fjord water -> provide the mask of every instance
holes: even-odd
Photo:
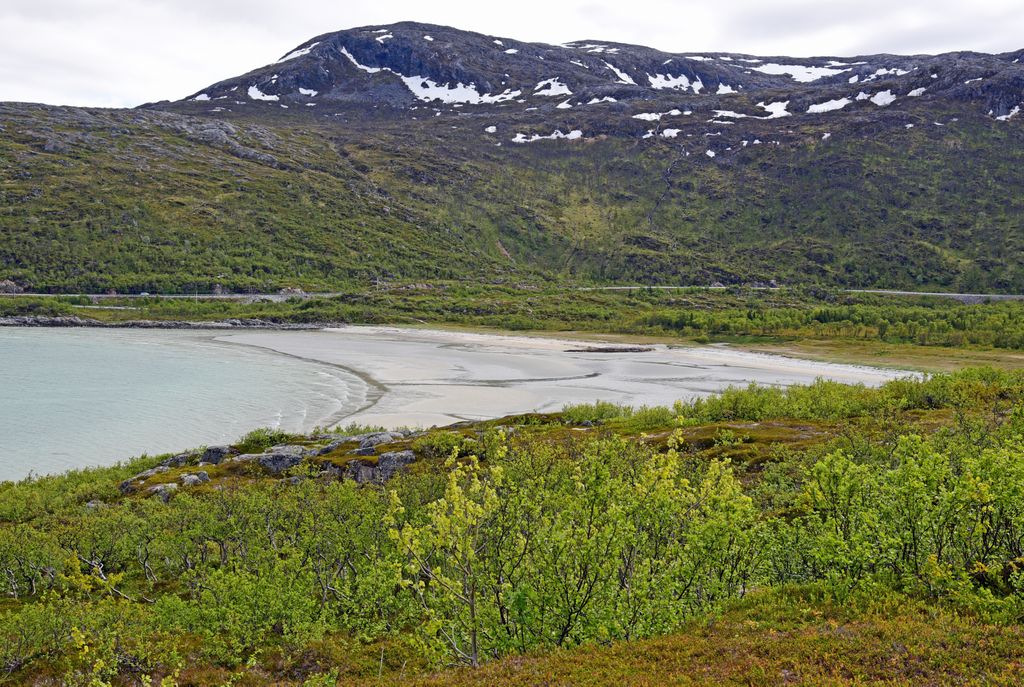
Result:
[[[303,431],[334,421],[365,404],[367,385],[360,378],[336,367],[301,360],[255,348],[216,342],[212,331],[130,330],[0,328],[0,480],[60,472],[73,468],[109,464],[145,453],[154,454],[234,440],[255,427],[278,427],[288,431]]]

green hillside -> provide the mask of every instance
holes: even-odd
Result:
[[[946,113],[947,125],[894,126],[894,122],[858,121],[822,142],[823,124],[801,120],[773,133],[769,143],[733,151],[727,160],[688,152],[698,143],[604,135],[574,145],[558,141],[502,146],[483,132],[488,114],[447,115],[426,120],[350,116],[330,122],[286,113],[216,119],[149,111],[109,111],[6,104],[0,107],[0,275],[34,291],[206,292],[218,284],[232,290],[270,291],[289,286],[321,291],[382,280],[462,279],[487,282],[558,280],[630,283],[692,284],[768,282],[902,288],[1024,291],[1023,200],[1024,134],[1016,121],[993,127],[992,120],[954,109]]]

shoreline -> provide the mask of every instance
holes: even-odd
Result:
[[[280,351],[263,346],[241,342],[227,341],[222,337],[222,333],[212,331],[207,339],[212,342],[255,349],[265,354],[281,356],[317,365],[325,366],[339,369],[357,378],[366,384],[368,389],[365,403],[357,409],[351,412],[340,411],[327,419],[329,427],[338,427],[347,419],[373,408],[389,390],[385,385],[359,369],[340,364]],[[325,331],[321,328],[314,330],[293,330],[296,331]]]
[[[817,378],[876,386],[893,379],[919,374],[913,371],[831,363],[746,351],[726,346],[675,346],[668,344],[648,344],[641,347],[590,347],[581,339],[392,326],[345,326],[307,331],[242,331],[215,335],[218,342],[256,347],[310,362],[336,366],[360,377],[381,393],[373,402],[344,416],[339,420],[394,428],[443,426],[465,421],[483,421],[528,412],[557,412],[567,404],[606,401],[635,406],[671,405],[676,401],[709,396],[731,386],[745,386],[751,383],[783,386],[812,382]]]
[[[262,330],[313,331],[331,327],[346,326],[342,323],[325,322],[311,323],[281,323],[257,319],[237,319],[202,321],[164,320],[129,320],[113,322],[106,322],[74,316],[14,316],[0,318],[0,327],[49,328],[143,329],[193,330],[212,329],[235,330]]]
[[[877,386],[896,378],[919,375],[907,370],[885,370],[869,366],[837,364],[740,350],[724,345],[691,346],[661,343],[627,347],[627,339],[616,337],[615,344],[589,347],[583,337],[547,332],[542,335],[388,326],[307,327],[286,329],[191,326],[185,331],[147,334],[141,329],[100,327],[93,336],[84,328],[70,328],[103,348],[106,337],[141,336],[157,343],[184,336],[227,349],[247,350],[292,361],[280,363],[282,384],[300,384],[295,398],[300,406],[323,391],[313,380],[297,382],[295,365],[316,365],[329,375],[344,374],[358,385],[358,395],[344,402],[340,390],[323,397],[332,408],[292,432],[357,424],[391,429],[444,427],[463,422],[485,421],[529,413],[556,413],[569,405],[605,402],[634,407],[667,407],[751,384],[780,387],[811,383],[820,378],[843,383]],[[131,450],[119,440],[103,451],[121,457],[203,443],[178,437],[179,441],[148,441]],[[161,422],[160,432],[170,427],[175,436],[188,414],[191,402],[183,397],[181,407]],[[216,371],[219,354],[198,349],[188,367],[201,366]],[[241,404],[218,404],[225,412],[221,429],[245,417]],[[263,373],[228,354],[242,368],[223,368],[233,380]],[[238,435],[269,423],[258,421],[237,428]],[[111,429],[111,435],[128,434],[122,422]],[[54,332],[55,341],[67,338]],[[131,431],[134,438],[147,432]],[[295,402],[280,408],[296,408]]]

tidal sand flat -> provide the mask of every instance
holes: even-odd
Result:
[[[217,340],[271,350],[305,360],[339,366],[364,380],[369,387],[367,406],[352,412],[345,420],[388,426],[426,427],[534,411],[555,411],[570,403],[604,400],[633,405],[670,405],[675,402],[709,395],[731,386],[753,383],[773,385],[808,383],[820,377],[846,383],[876,385],[912,373],[864,367],[806,361],[778,356],[743,352],[717,346],[691,347],[651,346],[644,352],[581,352],[594,344],[568,340],[387,327],[350,327],[312,332],[259,331],[220,336]]]

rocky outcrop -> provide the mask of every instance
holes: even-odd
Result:
[[[195,460],[198,454],[195,452],[185,452],[163,460],[160,465],[167,468],[174,468],[184,466]]]
[[[199,471],[193,474],[186,474],[181,476],[179,480],[183,486],[190,487],[198,486],[202,484],[210,481],[210,477],[206,471]]]
[[[218,465],[228,457],[237,454],[237,450],[230,446],[210,446],[205,449],[200,459],[200,462],[213,465]]]
[[[374,483],[381,484],[388,481],[416,460],[415,454],[409,450],[384,453],[379,456],[375,464],[356,459],[349,462],[344,475],[360,484]]]
[[[354,480],[357,484],[364,484],[373,482],[377,473],[375,465],[358,460],[353,460],[347,464],[344,474],[346,478]]]
[[[404,451],[385,453],[379,457],[377,466],[378,472],[378,478],[380,482],[385,482],[390,480],[409,465],[416,461],[416,457],[412,450],[404,450]]]
[[[244,454],[224,459],[226,462],[245,463],[256,463],[272,474],[279,474],[299,464],[304,458],[317,455],[317,450],[298,445],[280,445],[271,448],[260,454]]]
[[[330,442],[318,450],[318,454],[322,456],[335,452],[354,440],[348,437],[344,437],[339,439],[330,441]]]
[[[119,487],[122,494],[128,494],[133,493],[139,489],[145,481],[154,476],[166,472],[170,469],[165,465],[160,465],[140,473],[122,482]]]
[[[167,502],[174,491],[180,488],[193,488],[212,482],[209,472],[200,469],[180,474],[175,479],[165,474],[172,470],[190,466],[237,464],[251,464],[270,476],[284,476],[287,483],[296,485],[308,477],[301,475],[286,475],[287,471],[306,460],[319,471],[318,476],[327,479],[351,479],[360,484],[382,484],[392,479],[417,459],[413,450],[386,451],[378,455],[377,451],[388,444],[408,439],[409,434],[399,431],[346,436],[330,434],[310,436],[305,439],[313,446],[298,444],[282,444],[271,447],[261,453],[238,455],[237,449],[228,445],[210,446],[200,450],[184,452],[166,458],[158,465],[124,480],[119,486],[122,495],[141,494],[158,497]],[[353,457],[343,466],[321,457],[343,449],[343,457]],[[165,483],[146,486],[147,480],[162,474]]]
[[[405,438],[404,434],[400,432],[379,432],[366,435],[360,437],[360,449],[374,448],[379,445],[401,440]]]
[[[165,484],[161,484],[150,487],[146,490],[147,495],[153,496],[161,499],[165,504],[169,501],[172,494],[177,491],[178,485],[174,483],[167,483]]]
[[[241,159],[252,160],[271,167],[283,169],[284,165],[271,154],[244,144],[240,141],[240,134],[247,134],[265,146],[268,142],[269,133],[261,127],[252,127],[252,131],[241,131],[231,122],[166,115],[161,117],[158,113],[153,113],[156,123],[179,133],[196,142],[220,148]]]
[[[258,463],[272,474],[279,474],[299,464],[309,452],[302,446],[290,445],[273,447],[263,454],[256,457],[256,462]]]

